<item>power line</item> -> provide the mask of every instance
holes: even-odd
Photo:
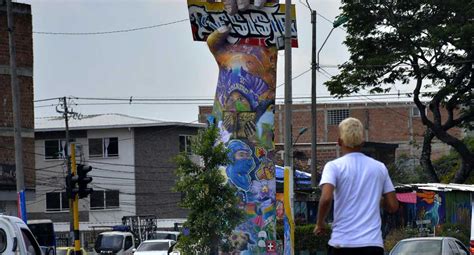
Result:
[[[122,33],[131,32],[149,29],[152,29],[165,26],[187,21],[190,19],[188,18],[171,22],[154,25],[141,27],[126,29],[108,31],[86,32],[55,32],[37,31],[33,31],[34,34],[51,35],[60,35],[73,36],[94,35],[114,34],[118,33]]]

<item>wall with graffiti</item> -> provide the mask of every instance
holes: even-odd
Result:
[[[441,224],[445,223],[446,219],[445,215],[446,215],[445,205],[446,201],[444,192],[424,191],[418,191],[417,194],[416,208],[417,210],[417,220],[429,220],[431,223],[431,227],[435,227]]]
[[[469,192],[456,191],[446,192],[446,204],[445,208],[446,212],[446,223],[461,224],[467,226],[471,226],[471,196]]]
[[[276,83],[277,49],[276,44],[282,33],[284,13],[283,5],[271,4],[259,10],[251,8],[232,16],[223,11],[222,3],[204,3],[200,1],[188,0],[193,38],[198,41],[207,41],[209,48],[219,67],[219,73],[212,116],[212,120],[220,129],[221,139],[228,149],[229,165],[224,167],[229,183],[237,188],[240,205],[246,216],[244,222],[236,228],[229,240],[234,248],[233,254],[274,254],[276,243],[276,218],[277,214],[274,155],[274,111]],[[296,45],[296,24],[294,23],[295,41]]]

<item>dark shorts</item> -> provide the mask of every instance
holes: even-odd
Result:
[[[353,248],[335,248],[331,246],[328,246],[328,255],[384,255],[384,249],[380,247],[374,246],[361,247]]]

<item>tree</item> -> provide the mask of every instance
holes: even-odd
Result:
[[[178,166],[177,173],[178,180],[175,187],[176,191],[181,192],[184,196],[180,205],[184,208],[189,209],[189,214],[184,226],[186,230],[177,244],[184,254],[217,254],[219,245],[243,219],[243,213],[238,207],[238,199],[236,195],[236,191],[234,187],[226,184],[226,179],[225,174],[220,171],[219,167],[228,163],[227,151],[223,143],[217,142],[219,137],[218,127],[212,126],[204,130],[201,130],[192,142],[192,150],[195,156],[183,153],[176,157],[176,162]],[[197,155],[199,159],[195,159]]]
[[[414,85],[413,99],[421,114],[421,119],[426,128],[424,136],[423,150],[420,162],[434,181],[439,181],[431,163],[431,141],[435,137],[454,148],[463,160],[455,175],[454,182],[463,183],[472,171],[474,164],[474,155],[461,140],[447,132],[454,127],[472,128],[474,117],[473,82],[474,70],[473,66],[474,52],[473,48],[474,26],[472,19],[474,15],[474,3],[470,0],[423,0],[409,1],[383,0],[381,1],[343,1],[342,14],[348,18],[347,29],[348,35],[345,41],[351,55],[349,60],[339,67],[341,72],[325,84],[332,94],[340,97],[366,89],[372,93],[386,93],[391,90],[388,85],[397,83]],[[444,110],[447,117],[441,118]],[[421,100],[428,97],[427,101]]]

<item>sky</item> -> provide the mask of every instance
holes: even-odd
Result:
[[[198,120],[198,105],[203,102],[189,101],[178,104],[136,104],[133,99],[144,98],[170,98],[213,99],[217,80],[218,68],[205,43],[193,41],[189,21],[181,21],[189,18],[186,0],[17,0],[31,5],[33,19],[34,69],[34,99],[39,100],[35,104],[35,117],[58,116],[55,109],[58,100],[40,101],[46,99],[67,96],[85,98],[132,98],[132,105],[123,101],[107,101],[107,104],[99,105],[105,101],[77,99],[70,102],[74,110],[84,115],[102,113],[121,113],[134,116],[165,120],[190,122]],[[296,7],[299,48],[294,48],[292,52],[292,76],[295,77],[311,68],[311,26],[309,9],[298,0],[292,0]],[[331,23],[322,17],[332,20],[339,14],[340,0],[309,0],[310,5],[322,16],[317,16],[317,41],[318,49],[332,27]],[[332,33],[320,56],[320,65],[334,65],[341,64],[348,59],[349,55],[343,43],[345,30],[337,28]],[[307,72],[293,80],[293,97],[310,96],[311,86],[311,72]],[[93,35],[64,35],[42,34],[37,32],[91,32],[120,30],[171,23],[175,23],[137,31]],[[280,51],[277,72],[277,85],[284,83],[284,51]],[[329,95],[322,83],[327,80],[327,74],[318,74],[317,91],[319,97]],[[277,88],[277,98],[284,96],[284,85]],[[326,68],[330,74],[337,74],[337,68]],[[322,98],[318,102],[330,100]]]

